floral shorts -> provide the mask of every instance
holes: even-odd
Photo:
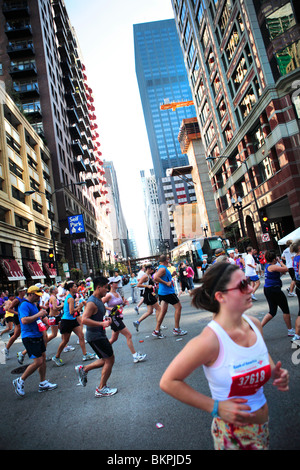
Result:
[[[211,429],[214,442],[214,446],[215,450],[268,450],[269,446],[269,429],[268,422],[261,425],[259,424],[252,424],[244,426],[236,426],[226,422],[219,418],[214,418]]]

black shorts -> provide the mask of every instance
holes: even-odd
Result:
[[[278,307],[281,309],[284,314],[288,314],[290,313],[288,304],[287,299],[285,295],[282,291],[280,287],[264,287],[264,294],[267,300],[269,307],[269,312],[273,318],[276,315]]]
[[[117,317],[112,317],[111,329],[115,332],[117,332],[122,330],[127,327],[126,326],[122,320],[123,319],[115,318]]]
[[[46,350],[46,348],[43,337],[34,338],[26,337],[27,338],[22,338],[22,341],[25,348],[30,359],[33,359],[41,357],[42,355]]]
[[[179,299],[177,295],[174,293],[170,294],[164,295],[159,295],[159,299],[160,301],[164,301],[169,304],[174,305],[178,303],[179,303]]]
[[[102,338],[97,340],[88,342],[91,347],[95,353],[96,353],[99,358],[108,358],[113,356],[113,350],[111,345],[108,339],[106,338]]]
[[[289,268],[288,271],[292,280],[295,281],[295,270],[293,268]]]
[[[76,319],[72,320],[69,320],[61,319],[61,323],[60,332],[61,334],[70,333],[76,328],[80,326],[77,320]]]

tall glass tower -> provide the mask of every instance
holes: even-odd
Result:
[[[165,205],[171,202],[176,204],[183,202],[176,197],[178,193],[174,179],[166,177],[166,169],[190,164],[187,155],[182,155],[178,139],[178,135],[182,120],[196,116],[194,106],[178,108],[174,111],[160,109],[161,104],[167,100],[171,102],[178,102],[192,100],[191,93],[186,70],[174,19],[159,21],[134,25],[135,66],[137,78],[148,136],[154,171],[157,182],[159,205]],[[186,202],[191,202],[190,196],[192,185],[181,181],[181,185],[186,194]],[[166,187],[170,189],[166,194]]]

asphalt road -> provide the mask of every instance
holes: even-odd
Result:
[[[189,340],[200,333],[211,317],[209,313],[195,310],[190,304],[189,295],[182,295],[181,300],[183,306],[181,325],[189,333],[180,339],[172,336],[173,320],[173,310],[171,306],[164,322],[166,338],[159,340],[150,336],[156,322],[153,315],[141,324],[139,333],[135,331],[132,322],[138,318],[131,304],[125,311],[125,322],[132,333],[136,350],[147,354],[146,362],[134,364],[125,339],[121,334],[114,346],[116,361],[108,385],[118,388],[118,394],[109,398],[94,398],[94,391],[100,380],[100,370],[89,372],[87,387],[78,386],[74,366],[81,363],[82,354],[75,335],[71,336],[70,344],[75,345],[75,351],[61,354],[66,365],[59,368],[51,361],[47,363],[47,379],[58,384],[58,389],[45,393],[37,393],[39,377],[37,372],[26,381],[26,396],[22,399],[15,394],[11,381],[19,376],[14,372],[19,366],[16,359],[16,353],[24,348],[19,339],[11,348],[10,359],[0,366],[0,397],[1,409],[0,432],[0,450],[71,450],[136,451],[169,452],[176,453],[212,449],[212,439],[210,434],[211,416],[180,403],[160,391],[159,382],[162,374],[170,362]],[[265,386],[270,412],[270,448],[275,450],[295,450],[300,448],[299,426],[300,422],[299,392],[300,388],[300,349],[293,350],[280,312],[264,329],[265,342],[274,361],[281,360],[283,365],[290,372],[290,391],[286,393],[279,392],[269,383]],[[209,394],[208,386],[202,369],[194,372],[187,381],[201,392]],[[267,311],[267,305],[260,286],[257,303],[247,312],[261,319]],[[298,310],[297,297],[288,299],[294,325]],[[59,337],[48,344],[47,356],[55,355],[59,341]],[[289,281],[286,275],[283,286],[288,287]],[[159,422],[164,427],[156,427]]]

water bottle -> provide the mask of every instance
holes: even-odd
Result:
[[[46,326],[42,321],[40,318],[37,321],[38,328],[39,332],[47,331],[46,330]]]

